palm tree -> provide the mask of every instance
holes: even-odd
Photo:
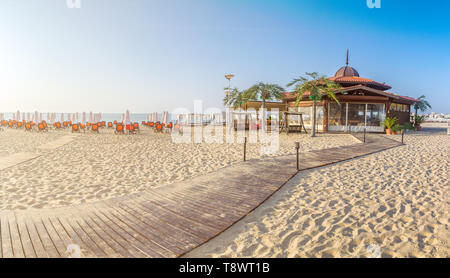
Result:
[[[230,91],[226,95],[223,100],[225,106],[229,106],[234,108],[238,108],[243,106],[244,105],[245,105],[245,109],[247,108],[247,104],[249,101],[254,99],[252,94],[247,91],[240,91],[239,89],[235,88]]]
[[[425,96],[423,95],[422,95],[417,99],[420,100],[413,105],[413,106],[415,110],[415,115],[417,115],[419,109],[422,112],[427,111],[425,110],[430,109],[432,108],[430,104],[425,100]]]
[[[282,87],[276,84],[271,84],[260,82],[257,83],[245,91],[248,99],[256,99],[259,97],[262,101],[261,112],[262,110],[262,124],[265,125],[265,105],[266,101],[274,100],[274,99],[278,100],[282,99],[282,95],[281,93],[285,91]]]
[[[320,100],[324,97],[328,97],[333,100],[340,105],[340,101],[336,98],[335,93],[336,91],[343,92],[342,87],[338,84],[330,80],[324,76],[320,76],[316,71],[312,73],[305,73],[306,77],[301,76],[301,77],[295,79],[287,85],[288,87],[295,86],[294,93],[298,95],[295,104],[296,106],[300,102],[303,96],[308,95],[313,102],[313,113],[312,130],[311,137],[315,137],[316,131],[316,109],[317,101]]]

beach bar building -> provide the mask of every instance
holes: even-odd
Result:
[[[383,122],[386,117],[397,117],[399,125],[410,121],[411,107],[418,100],[410,97],[397,95],[388,91],[392,88],[385,83],[378,82],[370,79],[361,77],[356,69],[348,65],[348,52],[347,55],[347,63],[336,72],[334,76],[329,79],[339,84],[343,87],[343,93],[335,93],[341,105],[332,100],[325,98],[317,102],[317,111],[316,118],[317,130],[325,132],[332,131],[345,131],[356,132],[363,131],[365,127],[367,132],[384,132],[384,127]],[[303,113],[303,121],[306,128],[312,128],[312,102],[306,94],[296,106],[296,101],[297,95],[288,92],[283,94],[283,101],[288,111]],[[296,121],[295,117],[288,121]]]

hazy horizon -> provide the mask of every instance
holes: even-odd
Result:
[[[450,23],[447,18],[450,7],[449,2],[399,1],[382,0],[381,9],[368,9],[366,0],[268,1],[239,1],[175,0],[159,1],[81,0],[81,8],[68,8],[65,0],[39,0],[33,1],[5,0],[0,3],[0,90],[2,97],[0,112],[41,111],[122,113],[127,109],[139,114],[185,107],[192,110],[194,100],[202,100],[205,108],[212,107],[222,108],[223,90],[228,84],[224,74],[235,73],[231,86],[245,89],[259,81],[286,85],[291,79],[308,72],[315,71],[331,77],[345,62],[346,49],[350,48],[350,65],[358,70],[361,76],[392,85],[391,92],[412,97],[424,94],[433,108],[426,112],[450,113],[450,93],[440,83],[450,76]]]

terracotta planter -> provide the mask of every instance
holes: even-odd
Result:
[[[416,129],[417,131],[421,131],[422,127],[421,126],[417,126]]]
[[[393,134],[392,131],[392,129],[386,129],[386,134],[389,135]]]

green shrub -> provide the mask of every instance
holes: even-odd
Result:
[[[398,119],[394,117],[393,118],[387,117],[384,121],[384,125],[386,128],[387,129],[392,129],[395,124],[396,126]]]

